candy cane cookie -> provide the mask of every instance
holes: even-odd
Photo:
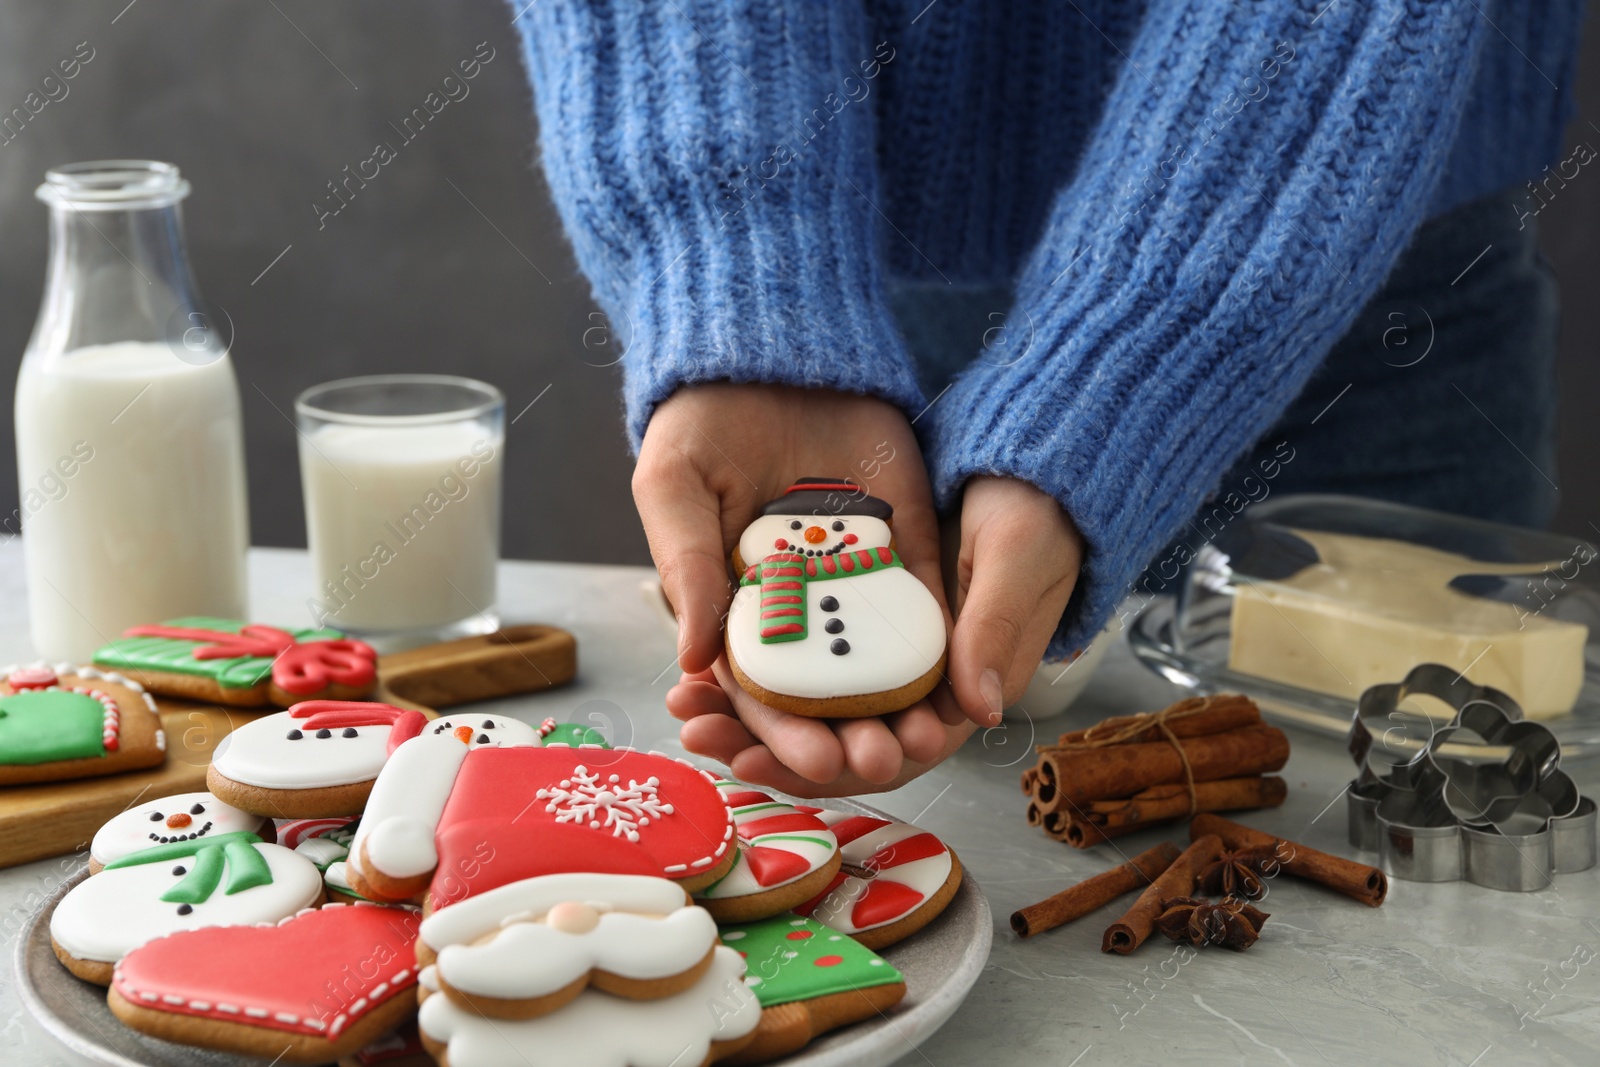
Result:
[[[947,907],[962,879],[962,866],[953,852],[937,836],[906,823],[871,816],[800,806],[798,811],[811,813],[831,829],[839,843],[844,865],[820,894],[792,909],[799,915],[811,917],[873,949],[881,949],[906,938],[928,924]]]
[[[725,876],[696,895],[696,901],[720,923],[746,923],[788,911],[824,890],[840,869],[841,861],[837,840],[825,822],[816,815],[738,782],[718,779],[717,787],[733,814],[739,850],[733,866]]]

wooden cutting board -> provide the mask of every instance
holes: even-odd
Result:
[[[258,709],[230,708],[157,698],[168,743],[166,763],[154,769],[66,782],[0,787],[0,869],[85,849],[96,830],[111,818],[138,803],[178,793],[204,791],[206,770],[220,740],[242,723],[283,709],[270,706]],[[372,699],[433,714],[438,708],[541,690],[569,682],[576,673],[576,642],[570,633],[553,627],[528,625],[384,656],[379,658],[379,687]]]

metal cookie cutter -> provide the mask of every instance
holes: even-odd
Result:
[[[1543,889],[1555,874],[1589,869],[1596,861],[1596,807],[1559,768],[1560,744],[1543,724],[1526,721],[1518,704],[1504,692],[1470,683],[1456,670],[1433,663],[1414,668],[1401,683],[1373,686],[1361,695],[1349,735],[1349,748],[1360,770],[1348,789],[1349,841],[1358,848],[1379,853],[1381,868],[1394,877],[1416,881],[1445,881],[1464,878],[1487,887],[1516,892]],[[1428,708],[1407,698],[1420,695],[1434,698],[1442,707]]]

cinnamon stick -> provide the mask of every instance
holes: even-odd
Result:
[[[1236,851],[1248,849],[1269,850],[1283,872],[1323,885],[1372,907],[1381,905],[1386,896],[1388,885],[1386,875],[1379,869],[1301,845],[1237,823],[1213,814],[1196,815],[1191,825],[1191,837],[1195,839],[1219,837],[1228,849]]]
[[[1060,812],[1061,839],[1076,848],[1086,848],[1113,838],[1138,831],[1156,823],[1181,819],[1190,815],[1190,801],[1185,784],[1175,783],[1148,788],[1126,799],[1094,801],[1078,812]],[[1195,783],[1195,811],[1202,812],[1255,809],[1278,806],[1286,799],[1286,784],[1282,778],[1274,776],[1252,776]],[[1047,817],[1041,812],[1036,815],[1037,804],[1029,803],[1028,825],[1041,825]]]
[[[1153,933],[1156,918],[1162,913],[1162,902],[1191,895],[1198,872],[1216,859],[1224,845],[1216,834],[1207,834],[1196,839],[1141,894],[1121,919],[1105,931],[1101,951],[1128,955]]]
[[[1010,923],[1014,931],[1023,938],[1061,926],[1099,908],[1127,892],[1151,883],[1176,860],[1181,851],[1172,842],[1163,842],[1113,868],[1085,880],[1040,902],[1019,910],[1011,916]]]
[[[1026,813],[1026,821],[1029,826],[1041,826],[1043,819],[1043,813],[1037,804],[1030,800],[1027,806]]]
[[[1172,735],[1180,738],[1207,735],[1258,724],[1262,721],[1259,709],[1250,698],[1237,694],[1225,694],[1211,697],[1193,697],[1178,702],[1159,712],[1109,718],[1086,728],[1061,735],[1056,745],[1067,746],[1107,738],[1139,722],[1159,715],[1168,717],[1166,724]],[[1164,740],[1168,735],[1153,722],[1148,728],[1126,739],[1126,744]],[[1040,751],[1047,751],[1055,746],[1040,746]]]
[[[1282,730],[1259,724],[1221,733],[1179,739],[1177,746],[1167,740],[1083,749],[1050,750],[1040,760],[1041,779],[1034,798],[1043,810],[1070,810],[1098,800],[1130,796],[1154,785],[1185,782],[1185,757],[1195,783],[1277,771],[1287,762],[1290,742]]]
[[[1021,784],[1022,792],[1026,795],[1032,795],[1036,786],[1040,773],[1037,766],[1025,769],[1022,773],[1021,778]]]

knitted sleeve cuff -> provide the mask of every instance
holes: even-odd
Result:
[[[628,433],[636,448],[655,406],[682,385],[715,380],[787,384],[877,395],[915,413],[922,405],[919,387],[888,307],[880,268],[873,82],[896,57],[892,45],[873,41],[858,2],[775,4],[751,0],[543,0],[526,6],[513,0],[536,101],[543,166],[578,259],[623,344]]]
[[[971,475],[1009,475],[1031,482],[1063,503],[1089,547],[1086,564],[1050,651],[1057,656],[1088,644],[1158,551],[1191,518],[1227,468],[1273,423],[1381,282],[1425,213],[1466,94],[1484,27],[1470,5],[1418,5],[1396,0],[1334,5],[1175,5],[1150,13],[1073,184],[1063,191],[1019,285],[1010,327],[1027,331],[1027,345],[1004,365],[979,360],[933,408],[929,439],[936,494],[947,506]]]

